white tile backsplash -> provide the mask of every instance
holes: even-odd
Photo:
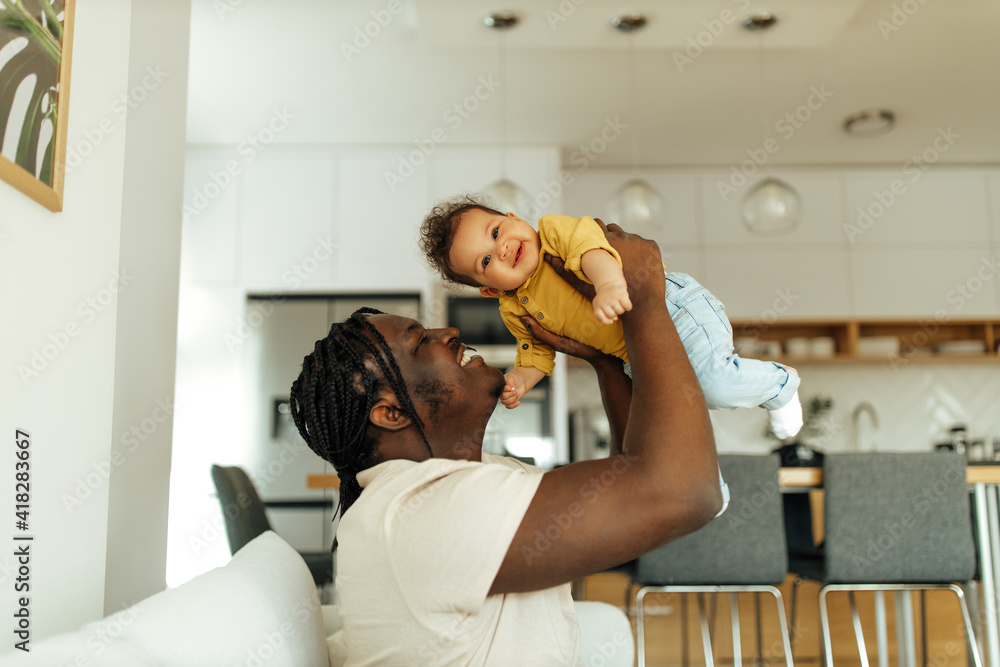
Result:
[[[694,277],[722,300],[731,319],[815,319],[846,318],[851,316],[849,295],[846,286],[849,282],[843,253],[835,249],[827,250],[755,249],[751,251],[726,248],[706,252],[706,270],[704,275]]]
[[[997,255],[989,244],[979,249],[914,248],[910,249],[856,249],[850,253],[856,315],[863,318],[896,317],[925,318],[936,314],[955,320],[964,318],[996,315],[996,283],[1000,281],[996,263]]]

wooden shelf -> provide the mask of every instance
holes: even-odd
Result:
[[[770,359],[791,365],[806,363],[883,363],[899,365],[911,363],[1000,363],[997,348],[1000,319],[976,319],[938,321],[933,319],[922,320],[847,320],[841,321],[819,320],[784,321],[763,324],[759,322],[736,320],[732,322],[737,349],[743,356]],[[806,354],[791,354],[811,345],[819,338],[833,340],[833,354],[814,355]],[[982,343],[983,352],[946,352],[942,347],[966,341]]]

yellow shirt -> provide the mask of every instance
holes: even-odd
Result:
[[[628,362],[620,319],[608,326],[600,323],[594,313],[591,302],[565,282],[540,255],[545,253],[562,258],[566,267],[587,282],[592,283],[584,274],[581,267],[581,257],[589,250],[602,249],[612,254],[621,266],[621,258],[607,241],[599,225],[590,216],[578,219],[560,215],[546,215],[539,220],[540,254],[539,267],[517,290],[500,298],[499,309],[506,325],[518,342],[516,366],[536,368],[548,375],[553,371],[555,353],[553,349],[534,340],[519,318],[525,315],[531,316],[547,329],[557,334],[570,337]]]

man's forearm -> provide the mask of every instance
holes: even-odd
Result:
[[[610,424],[611,450],[611,455],[626,453],[623,449],[624,436],[628,421],[632,389],[631,379],[625,374],[621,360],[616,357],[608,355],[591,361],[598,378],[604,409]]]

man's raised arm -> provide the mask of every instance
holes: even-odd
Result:
[[[665,285],[660,254],[655,243],[623,232],[612,224],[607,237],[621,257],[634,309],[621,316],[633,376],[622,453],[600,460],[580,462],[545,473],[492,585],[491,594],[537,590],[571,581],[625,562],[705,525],[721,507],[714,439],[702,392],[664,304]],[[547,540],[546,550],[537,549],[537,535],[554,535],[558,528],[558,539]]]

